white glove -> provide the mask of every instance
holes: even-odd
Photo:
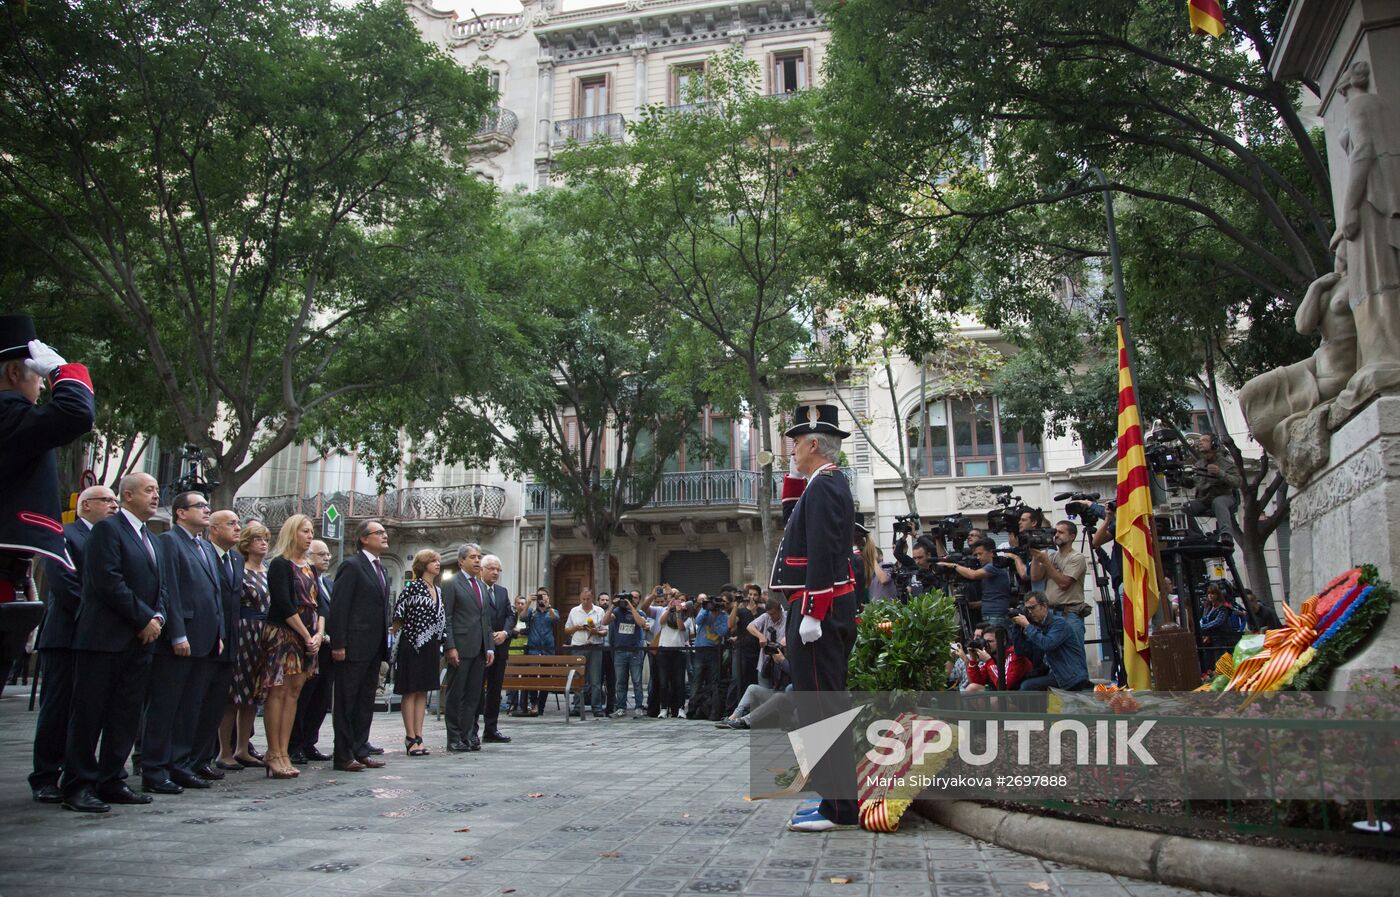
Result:
[[[819,639],[822,634],[821,622],[813,617],[804,615],[801,620],[799,627],[799,635],[803,644],[809,644]]]
[[[26,365],[32,370],[44,377],[48,377],[54,369],[66,364],[65,360],[51,347],[36,338],[28,342],[28,349],[30,356],[26,361]]]

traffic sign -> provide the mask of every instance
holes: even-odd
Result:
[[[341,539],[343,535],[343,517],[333,504],[328,504],[323,514],[325,522],[323,529],[323,536],[327,539]]]

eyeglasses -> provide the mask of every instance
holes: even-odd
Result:
[[[207,503],[201,502],[199,503],[192,503],[186,506],[186,509],[209,509],[210,505]]]

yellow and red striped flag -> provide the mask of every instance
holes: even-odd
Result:
[[[1116,325],[1119,362],[1116,540],[1122,550],[1124,664],[1128,687],[1143,691],[1151,687],[1148,639],[1148,623],[1158,607],[1157,560],[1150,527],[1153,510],[1150,489],[1150,474],[1146,463],[1142,430],[1121,319]]]
[[[1225,23],[1223,10],[1218,0],[1188,0],[1188,10],[1192,33],[1196,35],[1209,35],[1215,37],[1221,37],[1225,32]]]

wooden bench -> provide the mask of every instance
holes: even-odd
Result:
[[[580,695],[581,720],[588,711],[587,701],[582,700],[582,691],[586,684],[585,676],[586,660],[583,656],[553,655],[512,655],[508,659],[502,685],[502,691],[519,690],[534,692],[563,693],[566,698],[565,721],[569,720],[568,706],[574,693]]]

